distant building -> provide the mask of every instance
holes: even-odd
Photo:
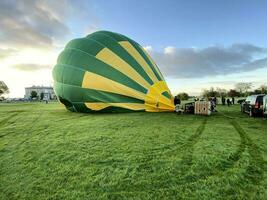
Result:
[[[33,90],[34,91],[36,92],[39,99],[41,98],[41,94],[43,93],[43,99],[45,100],[49,100],[56,99],[56,96],[54,92],[53,87],[41,86],[34,86],[30,87],[26,87],[25,90],[25,96],[23,96],[27,99],[30,99],[31,98],[31,94]]]

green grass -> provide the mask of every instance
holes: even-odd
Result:
[[[263,118],[250,118],[246,115],[239,112],[239,106],[225,107],[219,107],[219,112],[208,117],[191,115],[177,115],[173,113],[134,113],[112,114],[90,114],[72,113],[55,103],[47,104],[0,104],[0,199],[145,199],[267,199],[267,173],[266,169],[267,153],[267,120]]]

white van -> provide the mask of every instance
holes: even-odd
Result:
[[[265,95],[263,99],[263,114],[267,116],[267,95]]]

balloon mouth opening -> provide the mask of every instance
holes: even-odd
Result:
[[[59,97],[59,100],[66,108],[67,109],[73,112],[77,111],[76,110],[73,104],[69,101],[63,98]]]

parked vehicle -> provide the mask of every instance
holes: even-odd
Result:
[[[236,102],[239,104],[243,104],[241,103],[245,102],[246,99],[240,99]]]
[[[263,98],[263,114],[267,116],[267,96],[266,94]]]
[[[194,106],[195,102],[188,102],[190,103],[186,103],[184,107],[185,107],[184,110],[185,113],[194,114]]]
[[[241,104],[241,111],[245,113],[248,113],[250,116],[261,115],[263,114],[263,97],[267,95],[264,94],[261,94],[257,95],[252,95],[247,97],[245,101]]]

